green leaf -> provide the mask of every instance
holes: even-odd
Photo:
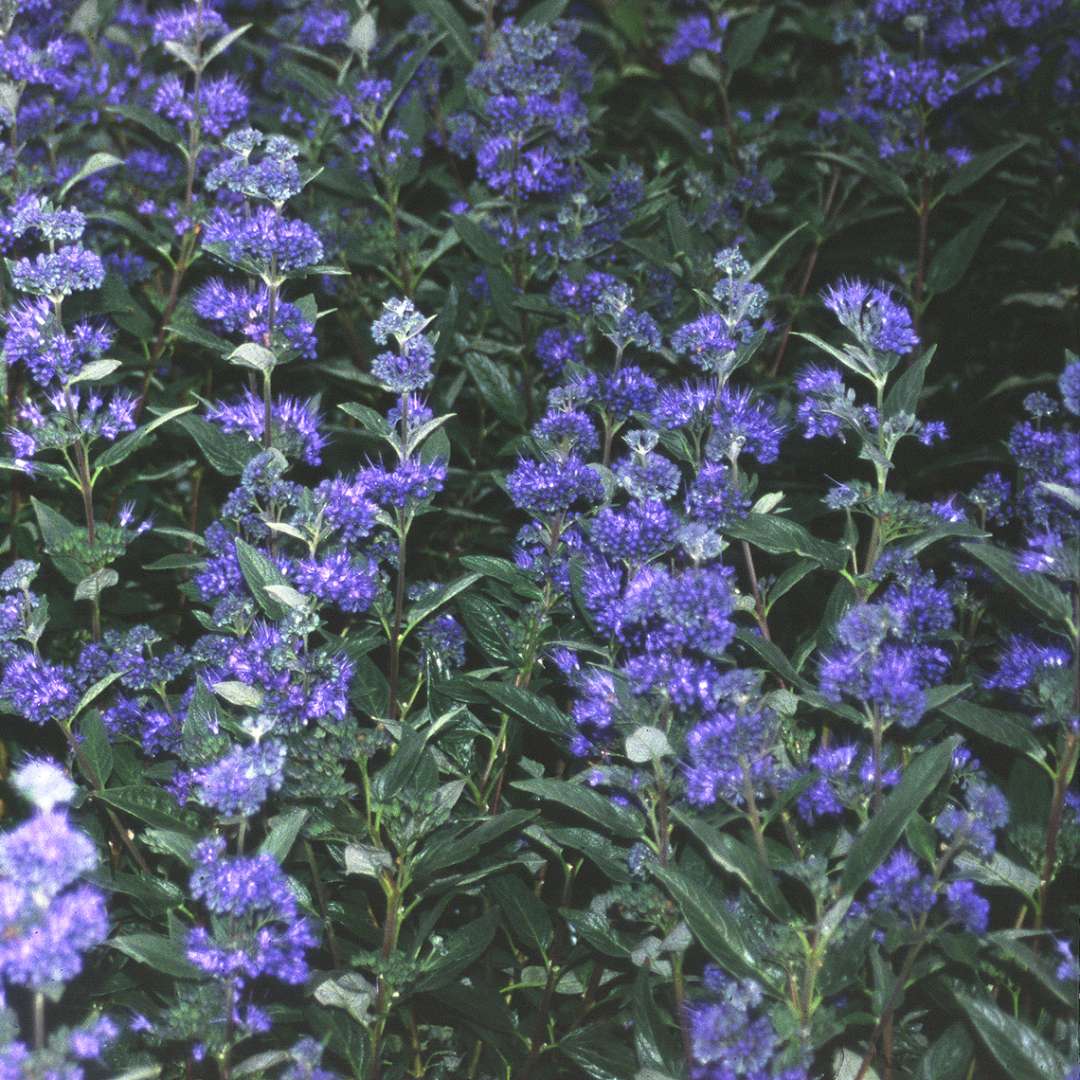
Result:
[[[626,1043],[625,1033],[613,1024],[600,1023],[577,1028],[561,1039],[558,1044],[558,1050],[575,1064],[581,1076],[594,1080],[627,1080],[635,1074],[637,1062],[634,1054]]]
[[[272,371],[279,361],[276,354],[271,350],[257,343],[247,342],[232,350],[228,357],[228,361],[232,364],[249,368],[264,373]]]
[[[754,280],[788,242],[792,238],[807,226],[808,222],[803,222],[790,230],[765,253],[750,266],[747,276],[749,280]]]
[[[487,884],[487,890],[501,910],[507,930],[520,942],[545,954],[552,941],[554,929],[546,907],[531,890],[522,883],[519,877],[513,874],[500,874],[490,879]]]
[[[84,578],[77,585],[73,594],[76,601],[86,600],[93,601],[98,600],[105,590],[119,584],[119,574],[111,568],[103,568]]]
[[[773,13],[773,8],[768,6],[740,20],[730,34],[722,55],[727,70],[732,73],[751,63],[766,36]]]
[[[448,0],[417,0],[417,8],[431,16],[435,20],[446,30],[449,38],[470,66],[475,63],[477,57],[472,34],[468,26]]]
[[[461,557],[461,564],[467,569],[498,580],[530,599],[539,599],[542,595],[529,576],[510,560],[498,557],[482,555],[471,555]]]
[[[1032,899],[1039,889],[1039,878],[1037,874],[1013,861],[1000,852],[994,852],[988,861],[966,852],[962,852],[956,857],[954,865],[964,876],[977,883],[996,888],[1010,888],[1026,898]]]
[[[996,576],[1012,589],[1035,610],[1041,612],[1057,623],[1067,625],[1072,617],[1067,595],[1037,573],[1023,574],[1018,570],[1012,553],[989,544],[981,543],[961,543],[961,548],[988,567]]]
[[[774,644],[757,635],[745,630],[738,630],[736,636],[738,641],[756,653],[767,666],[787,682],[803,689],[809,686],[780,648]]]
[[[99,359],[87,364],[73,377],[69,381],[69,385],[84,382],[98,381],[107,377],[122,366],[121,361],[110,359]]]
[[[149,825],[165,829],[175,829],[182,820],[180,809],[173,798],[162,789],[143,784],[107,788],[97,792],[95,797]]]
[[[112,937],[107,944],[135,960],[162,974],[179,978],[192,979],[201,977],[199,971],[189,963],[180,944],[166,937],[150,933],[135,933]]]
[[[421,961],[417,980],[414,986],[415,993],[428,992],[445,986],[452,982],[472,963],[486,951],[497,929],[498,913],[491,909],[478,919],[461,929],[446,935],[444,941]]]
[[[861,1080],[881,1080],[879,1073],[871,1065],[861,1074],[863,1053],[846,1048],[835,1051],[829,1080],[853,1080],[861,1075]]]
[[[192,854],[196,841],[193,836],[173,829],[155,828],[148,828],[143,831],[142,838],[145,846],[152,851],[173,856],[189,867],[193,864]]]
[[[113,113],[137,124],[153,134],[163,141],[172,145],[178,144],[181,139],[179,131],[155,113],[148,109],[141,106],[127,104],[107,105],[106,111]]]
[[[258,1078],[266,1076],[271,1070],[283,1065],[290,1064],[294,1060],[290,1054],[283,1050],[272,1050],[258,1053],[246,1058],[230,1069],[231,1078],[254,1077]]]
[[[417,767],[426,744],[427,739],[407,723],[403,723],[396,751],[390,761],[376,775],[372,784],[372,794],[379,801],[385,803],[404,787]]]
[[[472,592],[460,597],[456,604],[465,624],[469,641],[483,651],[487,658],[497,664],[512,664],[516,667],[520,660],[520,642],[516,640],[516,628],[495,603]]]
[[[671,1041],[668,1027],[653,997],[652,982],[648,971],[644,970],[639,972],[635,982],[632,996],[634,1021],[634,1042],[639,1060],[646,1065],[676,1071],[677,1052]]]
[[[954,991],[954,997],[971,1022],[978,1036],[992,1056],[1011,1080],[1043,1080],[1063,1078],[1068,1070],[1067,1061],[1028,1024],[1003,1011],[991,1001],[959,991]]]
[[[882,164],[875,158],[864,156],[854,157],[830,151],[815,151],[811,156],[838,163],[855,172],[866,177],[887,193],[897,198],[909,200],[910,194],[908,185],[896,169]]]
[[[311,811],[300,807],[292,807],[270,820],[270,828],[259,848],[261,854],[270,854],[280,865],[285,862]]]
[[[250,29],[252,24],[244,24],[232,30],[221,37],[207,50],[202,59],[203,68],[207,65]]]
[[[987,230],[1004,206],[1004,201],[1000,201],[992,206],[984,209],[967,225],[954,234],[947,242],[940,247],[932,258],[926,282],[928,295],[939,295],[954,287],[963,277],[972,261]]]
[[[568,4],[569,0],[541,0],[527,10],[519,19],[522,24],[534,23],[541,25],[546,25],[561,17]]]
[[[692,880],[679,869],[654,865],[652,871],[666,887],[677,903],[695,938],[708,953],[726,969],[741,976],[762,980],[762,966],[751,952],[748,941],[741,927],[739,917],[725,907],[712,890],[703,887],[701,883]]]
[[[717,865],[726,871],[737,876],[755,897],[778,919],[786,921],[795,918],[792,910],[773,877],[761,864],[760,860],[751,848],[699,818],[694,812],[678,807],[672,807],[673,817],[690,831]]]
[[[523,425],[524,414],[522,408],[521,393],[515,390],[502,367],[480,353],[468,353],[465,358],[465,365],[473,379],[482,398],[499,418],[514,428],[520,430]]]
[[[31,501],[45,549],[51,554],[63,550],[72,539],[83,531],[47,505],[41,502],[35,497],[31,496]]]
[[[263,698],[262,691],[238,680],[223,680],[213,684],[211,689],[226,701],[239,708],[256,710],[261,706]]]
[[[800,581],[815,571],[820,565],[815,558],[800,558],[798,562],[794,563],[781,573],[768,589],[766,601],[766,613],[772,610],[772,605],[778,602],[780,598],[791,592]]]
[[[639,725],[626,738],[624,743],[627,759],[636,764],[642,764],[658,760],[672,754],[672,748],[665,732],[661,728],[651,725]]]
[[[256,601],[265,613],[273,620],[280,620],[288,614],[290,608],[267,591],[267,585],[288,585],[287,579],[269,559],[242,539],[237,538],[234,543],[241,572]]]
[[[428,37],[415,45],[404,60],[399,63],[390,91],[381,114],[388,118],[397,101],[417,72],[430,52],[446,35]]]
[[[426,839],[413,866],[414,880],[419,883],[430,879],[440,872],[477,855],[484,847],[510,832],[518,832],[530,821],[537,816],[536,811],[510,810],[479,822],[470,822],[447,826]]]
[[[1043,753],[1042,744],[1032,733],[1028,722],[1014,714],[976,704],[970,701],[954,700],[942,706],[941,711],[948,717],[978,735],[1012,749],[1019,750],[1033,757],[1040,757]]]
[[[143,565],[142,569],[148,571],[157,571],[180,570],[199,568],[206,565],[206,558],[199,556],[179,553],[162,557],[149,564]]]
[[[406,637],[430,615],[480,579],[482,575],[477,573],[469,573],[445,585],[442,589],[411,606],[406,613],[406,625],[402,635],[402,640]]]
[[[1069,1009],[1075,1009],[1077,1003],[1075,982],[1060,980],[1057,975],[1057,963],[1045,955],[1041,955],[1025,943],[1025,938],[1044,937],[1039,931],[1003,930],[989,933],[985,939],[995,947],[1017,967],[1021,973],[1034,976],[1050,994]],[[1044,939],[1043,944],[1050,944]]]
[[[593,830],[580,827],[564,827],[547,824],[543,827],[531,826],[525,831],[542,843],[548,838],[558,846],[554,848],[559,855],[565,856],[564,848],[573,848],[588,857],[612,882],[630,882],[630,874],[626,864],[626,853],[624,849]]]
[[[972,159],[955,171],[943,185],[935,203],[943,197],[960,193],[975,183],[1008,157],[1027,144],[1028,140],[1024,138],[976,154]]]
[[[123,159],[106,152],[95,152],[90,156],[79,170],[63,184],[58,193],[57,198],[58,203],[63,201],[71,188],[84,179],[98,172],[123,164]]]
[[[249,437],[239,433],[227,434],[214,425],[197,416],[187,415],[178,420],[179,425],[191,436],[212,468],[223,475],[230,476],[240,475],[247,464],[257,451],[257,447]]]
[[[338,404],[339,409],[358,421],[363,431],[382,439],[386,439],[393,436],[390,427],[383,415],[368,406],[350,402]]]
[[[974,1045],[965,1025],[958,1022],[949,1026],[927,1051],[920,1061],[914,1080],[965,1080],[974,1050]]]
[[[924,353],[911,363],[890,389],[885,399],[884,410],[886,417],[893,417],[901,413],[916,415],[918,403],[922,392],[926,371],[936,351],[936,345],[932,345]]]
[[[112,772],[114,761],[113,751],[99,711],[93,710],[86,713],[79,726],[79,733],[81,738],[79,758],[80,766],[88,765],[91,773],[87,778],[95,789],[104,788]]]
[[[550,779],[534,779],[514,782],[511,787],[534,795],[541,799],[557,803],[589,818],[612,835],[627,838],[639,838],[643,833],[643,823],[640,815],[626,808],[618,807],[600,793],[574,782]]]
[[[85,690],[71,714],[72,720],[76,717],[95,700],[106,689],[121,676],[121,672],[112,672],[99,679]]]
[[[464,242],[482,262],[491,267],[502,267],[505,255],[497,240],[485,229],[466,215],[457,214],[452,216],[453,225],[458,234]]]
[[[561,914],[577,935],[585,940],[599,952],[624,961],[630,959],[634,944],[612,927],[604,913],[591,910],[578,911],[563,909]]]
[[[839,887],[845,895],[852,895],[891,852],[907,826],[909,820],[933,791],[949,769],[953,752],[961,739],[953,737],[932,748],[920,753],[909,763],[899,784],[885,799],[879,811],[875,813],[855,838],[847,855]]]
[[[153,432],[171,420],[187,413],[196,408],[195,403],[174,409],[156,418],[113,444],[95,460],[95,470],[99,472],[104,469],[113,467],[121,463],[142,446]]]
[[[544,698],[528,690],[507,684],[485,683],[482,688],[489,697],[503,708],[548,734],[561,739],[566,737],[576,729],[572,719]]]
[[[745,519],[732,523],[724,532],[739,539],[744,540],[771,554],[784,554],[793,553],[814,559],[827,569],[840,570],[847,564],[848,552],[841,544],[817,539],[804,527],[784,517],[750,512]]]

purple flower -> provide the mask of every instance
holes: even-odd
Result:
[[[870,882],[874,887],[868,895],[866,905],[868,909],[879,914],[894,913],[913,919],[921,916],[932,908],[936,900],[931,877],[920,870],[917,860],[906,848],[899,848],[888,859],[871,874]]]
[[[466,637],[464,629],[453,615],[444,612],[429,620],[419,631],[419,636],[422,643],[424,659],[428,662],[446,670],[458,669],[464,665]]]
[[[910,312],[895,300],[890,290],[885,285],[871,286],[859,280],[842,279],[824,292],[823,299],[826,307],[835,314],[843,326],[851,332],[863,347],[901,355],[909,353],[918,346],[919,340],[912,325]]]
[[[199,801],[226,816],[242,815],[251,816],[258,812],[271,792],[280,790],[284,779],[285,747],[274,739],[247,747],[236,747],[224,757],[195,771],[194,775]]]
[[[201,4],[183,9],[166,11],[159,14],[154,18],[152,39],[155,44],[170,42],[198,46],[207,40],[221,36],[227,32],[228,28],[220,14],[211,7]]]
[[[153,110],[173,121],[189,123],[198,118],[203,131],[214,138],[221,138],[229,128],[246,118],[249,107],[249,98],[239,81],[231,73],[202,81],[197,98],[190,96],[181,77],[175,74],[166,76],[158,84],[151,102]]]
[[[277,862],[268,854],[246,857],[226,857],[224,838],[218,837],[202,841],[193,851],[194,868],[190,883],[192,897],[201,901],[216,918],[212,929],[200,926],[188,932],[187,957],[194,966],[216,978],[233,982],[240,987],[263,975],[294,985],[304,982],[309,974],[305,954],[319,942],[308,920],[300,916],[296,898]]]
[[[634,502],[622,511],[608,507],[601,510],[592,523],[591,538],[599,550],[608,557],[635,562],[640,562],[657,556],[669,547],[673,539],[677,523],[674,514],[657,501]]]
[[[767,1011],[761,986],[751,980],[738,981],[717,967],[710,965],[705,970],[703,982],[706,995],[686,1005],[686,1016],[691,1042],[693,1061],[690,1080],[807,1080],[809,1074],[802,1066],[780,1070],[781,1041]]]
[[[205,224],[203,243],[223,245],[232,261],[253,263],[261,272],[289,273],[309,267],[322,261],[324,254],[323,244],[315,230],[302,221],[285,218],[274,207],[260,206],[248,216],[238,217],[224,210],[217,210]]]
[[[567,363],[580,363],[585,339],[583,333],[561,328],[549,328],[540,333],[535,344],[535,352],[546,374],[551,378],[559,377]]]
[[[345,550],[333,554],[309,558],[297,563],[293,575],[297,586],[301,591],[314,596],[324,603],[332,604],[349,613],[360,613],[366,611],[374,600],[379,588],[379,580],[375,567],[365,560],[356,558]]]
[[[271,404],[272,444],[287,456],[300,458],[310,465],[319,465],[328,439],[319,431],[321,419],[312,400],[303,402],[295,398],[279,396]],[[246,388],[239,400],[232,404],[221,402],[211,404],[206,417],[227,433],[245,432],[253,442],[258,442],[263,438],[265,419],[265,404],[260,396]]]
[[[1043,673],[1067,670],[1072,658],[1069,650],[1062,646],[1050,644],[1042,644],[1023,636],[1013,634],[1002,653],[997,670],[983,681],[987,689],[1005,689],[1013,691],[1019,691],[1029,688]]]
[[[616,476],[620,484],[634,499],[667,501],[677,493],[681,478],[678,466],[658,453],[636,453],[620,461],[615,468]]]
[[[996,845],[995,832],[1008,824],[1010,814],[1008,801],[999,789],[978,778],[972,778],[967,781],[964,794],[964,807],[948,807],[940,813],[935,821],[935,829],[954,845],[967,845],[980,856],[987,859],[993,854]]]
[[[65,812],[52,807],[70,798],[71,789],[59,769],[43,761],[24,766],[16,775],[16,785],[38,801],[39,811],[29,820],[0,836],[0,981],[40,990],[72,979],[82,970],[82,954],[105,939],[108,929],[104,899],[99,889],[74,883],[98,864],[97,848],[88,836],[72,827]]]
[[[61,665],[55,665],[27,651],[17,655],[9,661],[0,680],[0,696],[13,712],[38,725],[65,719],[74,707],[79,695],[71,669]]]
[[[77,790],[74,784],[65,772],[53,761],[46,759],[29,759],[12,774],[10,782],[35,808],[45,813],[52,811],[57,805],[70,802]]]
[[[549,410],[533,428],[533,435],[550,446],[564,456],[576,451],[579,454],[595,451],[599,446],[599,438],[594,423],[586,413],[572,408],[556,409]]]
[[[962,927],[970,933],[980,935],[988,930],[990,907],[989,902],[977,893],[973,882],[963,880],[949,883],[945,888],[946,904],[950,918],[960,923]]]
[[[678,329],[671,338],[671,347],[675,352],[687,356],[692,362],[706,371],[716,373],[725,373],[730,369],[738,343],[732,335],[726,320],[718,314],[706,314]]]
[[[200,317],[216,324],[225,332],[239,334],[254,342],[265,343],[270,332],[268,316],[269,310],[269,289],[264,285],[252,290],[241,286],[230,286],[218,278],[212,278],[195,292],[191,306]],[[317,354],[317,342],[314,323],[305,316],[297,306],[279,298],[275,311],[272,341],[275,347],[291,349],[303,359],[315,359]]]
[[[723,464],[706,462],[701,468],[688,491],[686,499],[686,509],[689,517],[721,530],[747,515],[750,507],[750,500],[734,480],[731,470]]]
[[[664,64],[670,66],[680,64],[698,52],[720,53],[722,48],[722,32],[726,24],[726,19],[721,19],[720,34],[715,31],[709,16],[704,14],[691,16],[680,20],[671,39],[660,54]]]
[[[96,253],[76,244],[57,248],[53,252],[39,254],[33,258],[18,259],[9,266],[13,283],[19,291],[57,298],[79,291],[98,288],[104,280],[105,272],[101,259]]]
[[[1075,416],[1080,415],[1080,360],[1073,360],[1068,364],[1059,380],[1059,386],[1065,408]]]
[[[431,369],[434,359],[434,348],[427,336],[419,335],[403,343],[399,352],[385,352],[376,356],[372,362],[372,373],[386,389],[398,394],[406,394],[421,389],[430,383],[434,375]]]
[[[714,459],[724,457],[733,462],[743,453],[764,464],[775,461],[779,453],[779,447],[787,428],[779,421],[774,404],[766,399],[754,398],[750,389],[733,390],[725,386],[720,392],[712,419],[713,429],[707,445],[707,453]]]
[[[561,461],[537,462],[522,460],[506,479],[507,489],[515,506],[535,516],[552,515],[569,510],[576,502],[597,503],[603,498],[603,489],[598,473],[577,457],[571,456]]]

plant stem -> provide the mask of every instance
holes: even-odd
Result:
[[[326,931],[328,945],[334,967],[339,970],[342,966],[342,960],[334,928],[329,915],[325,887],[321,878],[313,846],[309,839],[305,837],[303,843],[305,854],[312,877],[316,898]]]
[[[1035,929],[1042,929],[1050,887],[1053,881],[1058,840],[1062,823],[1065,799],[1068,792],[1069,783],[1080,753],[1080,733],[1068,732],[1065,737],[1065,744],[1056,775],[1050,815],[1047,827],[1042,868],[1040,874],[1039,901],[1035,921]]]
[[[796,314],[809,286],[825,238],[819,235],[815,240],[813,248],[807,257],[799,283],[792,312],[784,327],[780,343],[768,370],[769,379],[777,377],[789,344]],[[830,183],[822,208],[822,220],[823,226],[830,213],[840,180],[840,170],[834,167],[830,170]]]
[[[390,643],[389,706],[390,719],[395,720],[399,718],[400,710],[398,699],[400,676],[401,631],[404,619],[404,611],[406,576],[407,540],[410,522],[409,512],[402,508],[397,514],[398,552],[394,600],[394,617]],[[400,397],[401,455],[402,464],[409,459],[408,449],[410,420],[409,413],[409,397],[407,392]]]
[[[672,963],[673,983],[673,990],[682,1046],[684,1060],[688,1071],[694,1066],[693,1044],[689,1027],[686,1003],[685,978],[683,969],[685,953],[679,952],[674,954]]]
[[[752,551],[748,542],[743,540],[741,546],[744,562],[751,587],[755,610],[755,618],[763,637],[767,641],[772,642],[766,613],[753,558]]]
[[[743,756],[738,760],[743,776],[743,793],[754,838],[755,848],[764,869],[767,873],[770,871],[764,837],[764,832],[760,812],[757,804],[748,760]]]
[[[380,959],[385,967],[396,947],[400,932],[402,900],[408,881],[408,873],[404,864],[399,862],[398,874],[390,882],[387,888],[387,907],[383,926]],[[371,1031],[372,1056],[369,1076],[370,1080],[382,1080],[381,1046],[389,1014],[391,988],[384,972],[380,972],[375,1007],[376,1018]]]
[[[45,1045],[46,1019],[45,1008],[45,995],[39,991],[34,994],[33,1001],[33,1022],[35,1050],[42,1050]]]
[[[397,720],[400,713],[398,698],[400,675],[401,632],[404,618],[407,546],[407,526],[405,511],[399,511],[399,539],[394,601],[394,616],[390,648],[390,669],[389,680],[390,700],[389,705],[390,719]]]
[[[872,718],[873,761],[874,779],[873,808],[875,812],[880,811],[883,800],[882,761],[883,735],[883,727],[880,715],[875,707]]]

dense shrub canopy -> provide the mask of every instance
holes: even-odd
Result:
[[[0,1080],[232,1078],[403,1080],[1077,1080],[1080,691],[1080,363],[1077,346],[1080,11],[1070,0],[748,0],[198,0],[181,9],[143,0],[0,0],[0,301],[5,413],[0,590]]]

